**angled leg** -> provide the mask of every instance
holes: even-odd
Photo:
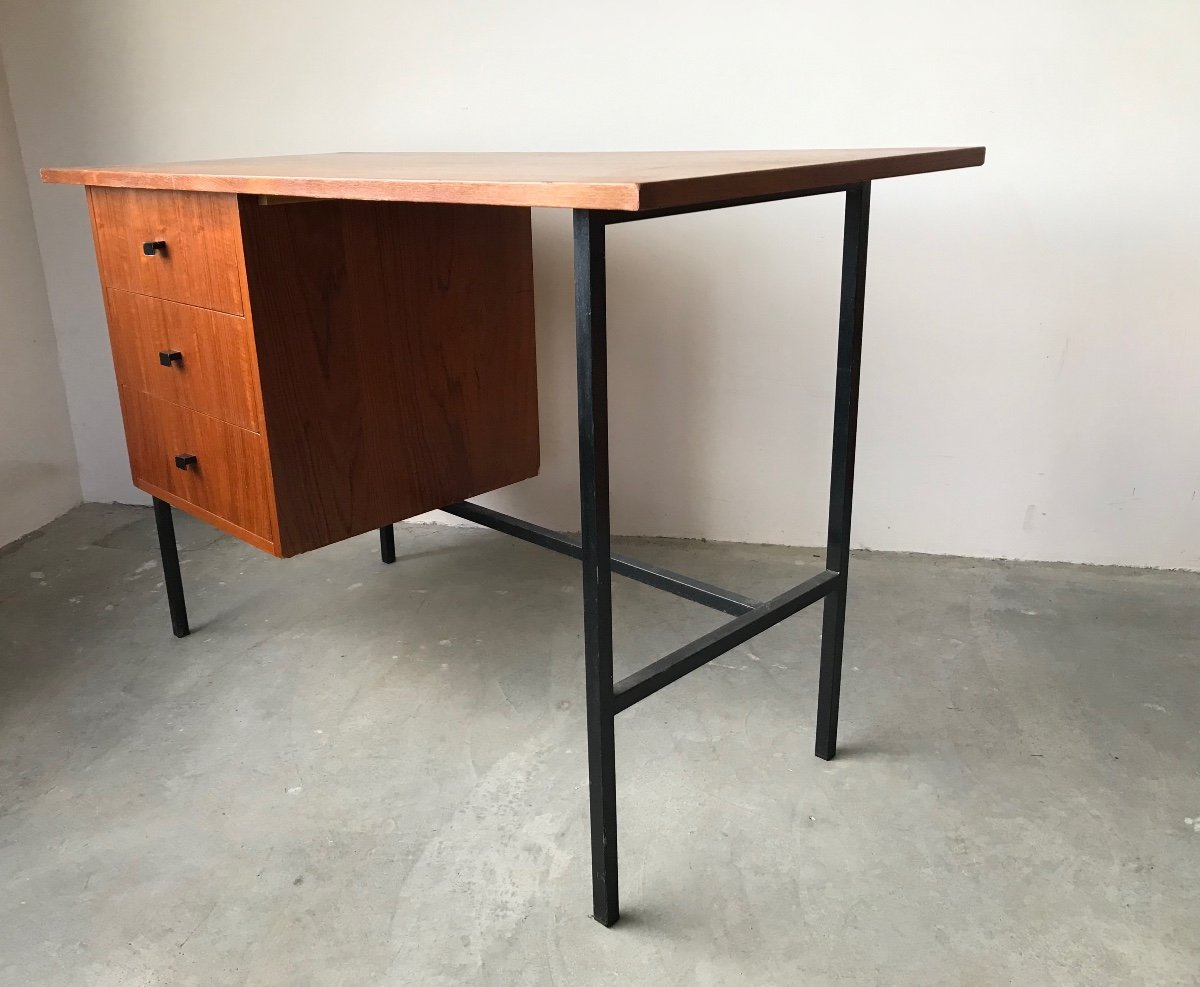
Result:
[[[593,917],[604,926],[611,927],[619,917],[618,886],[613,673],[607,403],[606,299],[604,224],[598,215],[585,209],[573,213],[577,357],[582,568],[584,607],[584,632],[593,895]]]
[[[153,498],[153,506],[173,632],[176,637],[182,638],[190,633],[174,528],[171,504],[157,498]]]
[[[394,563],[396,558],[395,551],[394,525],[387,525],[379,528],[380,547],[381,559],[384,564],[390,564]]]
[[[815,750],[816,756],[828,760],[835,758],[846,608],[861,352],[870,191],[870,182],[848,188],[846,195],[833,438],[828,525],[826,568],[839,573],[839,585],[823,602],[823,623]]]

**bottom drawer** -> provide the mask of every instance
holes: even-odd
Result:
[[[274,543],[273,502],[265,441],[260,435],[127,387],[121,387],[121,396],[133,481],[147,483],[238,527]]]

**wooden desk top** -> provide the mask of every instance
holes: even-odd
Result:
[[[762,151],[497,153],[339,153],[222,160],[108,168],[46,168],[40,173],[44,182],[117,187],[224,192],[303,197],[598,209],[638,211],[806,190],[891,177],[982,165],[984,147],[936,148]]]

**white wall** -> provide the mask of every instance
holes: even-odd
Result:
[[[31,183],[36,167],[351,149],[589,149],[988,144],[984,169],[879,182],[874,192],[855,541],[869,548],[1200,568],[1200,207],[1192,186],[1200,164],[1200,5],[1193,0],[1016,0],[1003,4],[940,2],[537,2],[184,2],[8,0],[0,31]],[[610,234],[610,292],[615,524],[622,531],[810,544],[823,540],[840,220],[837,201],[804,201],[620,227]],[[88,499],[131,499],[82,192],[34,185],[34,202]],[[575,523],[569,217],[551,211],[535,215],[544,474],[494,501],[553,526]]]
[[[0,547],[42,525],[81,501],[80,484],[65,396],[26,179],[12,114],[3,63],[0,59]]]

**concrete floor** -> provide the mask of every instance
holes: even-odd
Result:
[[[819,617],[808,611],[621,716],[618,726],[623,921],[610,931],[589,920],[579,596],[574,563],[487,531],[401,526],[396,566],[380,566],[371,536],[282,563],[185,518],[179,524],[194,635],[180,642],[170,637],[150,511],[89,506],[74,511],[0,557],[0,984],[81,987],[299,985],[905,985],[1200,984],[1200,575],[863,553],[853,568],[840,760],[827,764],[811,756]],[[799,581],[817,561],[810,550],[645,540],[625,550],[760,597]],[[721,616],[618,579],[619,673],[719,623]]]

